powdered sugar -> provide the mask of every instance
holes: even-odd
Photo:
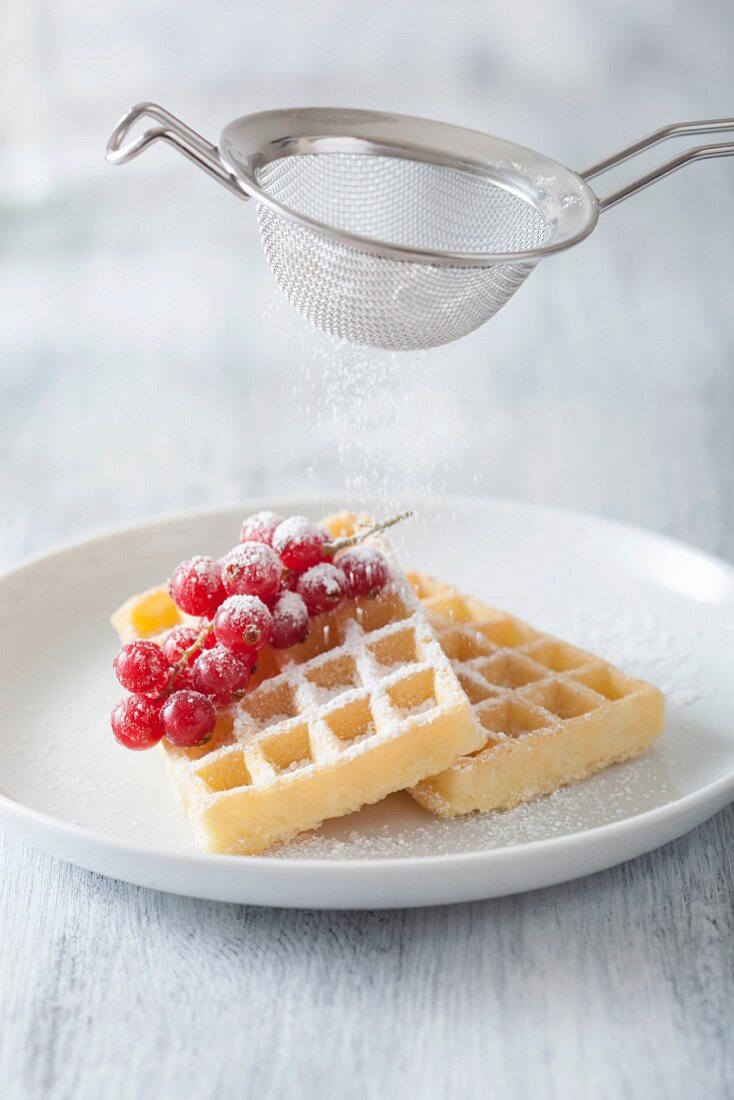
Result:
[[[426,699],[412,707],[402,708],[401,714],[406,717],[418,717],[432,712],[436,706],[436,700],[432,698]]]
[[[343,586],[340,582],[338,575],[334,571],[334,567],[327,563],[323,563],[313,567],[308,572],[308,576],[312,582],[319,585],[327,596],[337,599],[341,597],[343,593]]]
[[[658,611],[653,612],[637,603],[616,601],[606,609],[590,608],[578,605],[564,613],[559,608],[559,622],[553,629],[607,659],[629,673],[647,679],[663,691],[670,706],[685,710],[706,696],[712,689],[707,681],[706,636],[691,624],[682,629],[680,620],[668,620]]]
[[[666,765],[656,753],[649,753],[643,758],[613,767],[600,774],[510,811],[445,819],[434,817],[418,808],[408,795],[395,795],[382,807],[368,807],[357,816],[326,824],[318,831],[272,851],[273,858],[319,859],[386,859],[442,855],[505,848],[564,836],[624,819],[672,800],[678,793],[671,781]]]
[[[271,644],[276,649],[289,647],[303,640],[307,634],[309,618],[308,610],[302,598],[294,592],[286,591],[279,596],[272,607],[272,614],[273,624]]]
[[[312,463],[306,470],[313,495],[329,485],[341,492],[345,501],[356,504],[368,500],[377,502],[385,515],[398,510],[418,493],[441,493],[453,487],[465,488],[471,465],[466,460],[471,442],[466,430],[471,410],[471,390],[457,381],[457,370],[463,368],[468,374],[475,365],[460,345],[452,348],[450,371],[441,349],[405,353],[360,348],[308,329],[276,293],[268,304],[266,323],[287,331],[300,370],[293,373],[294,400],[313,436]],[[293,462],[301,470],[302,452],[296,454],[293,442]],[[426,385],[426,373],[431,372],[430,384]]]

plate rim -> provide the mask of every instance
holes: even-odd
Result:
[[[271,509],[293,507],[295,502],[303,504],[308,497],[297,493],[277,496],[261,495],[207,506],[172,510],[136,518],[123,523],[97,526],[80,535],[60,540],[0,568],[0,584],[12,575],[58,554],[144,529],[149,526],[166,526],[202,517],[211,517],[233,511]],[[638,524],[593,512],[557,505],[543,504],[507,497],[477,495],[416,493],[410,495],[410,507],[417,511],[421,503],[429,507],[442,506],[468,508],[488,505],[502,510],[544,514],[568,520],[589,520],[632,536],[655,540],[672,549],[685,552],[723,569],[734,583],[734,563],[675,537]],[[309,506],[318,508],[320,500],[327,507],[344,507],[344,502],[338,493],[330,491],[316,494]],[[370,498],[361,507],[370,506]]]
[[[540,852],[562,858],[564,852],[622,837],[626,833],[646,830],[651,824],[667,824],[678,819],[692,818],[700,808],[708,806],[724,807],[727,794],[734,798],[734,766],[727,773],[700,788],[660,806],[621,819],[567,834],[475,851],[411,856],[320,857],[248,856],[167,848],[141,841],[123,839],[85,825],[79,825],[27,805],[0,790],[0,822],[26,824],[77,841],[113,849],[117,855],[127,854],[150,861],[164,860],[181,868],[221,867],[256,868],[260,874],[279,876],[282,871],[302,875],[315,872],[337,878],[360,871],[416,874],[434,865],[502,864],[523,859],[533,860]],[[336,492],[317,493],[310,502],[306,494],[260,496],[142,517],[121,524],[105,526],[53,544],[0,569],[0,587],[9,579],[54,557],[152,527],[172,526],[177,523],[267,507],[274,511],[308,503],[312,509],[338,507],[341,499]],[[640,537],[688,554],[722,570],[734,584],[734,566],[722,558],[673,537],[629,522],[574,509],[500,497],[423,493],[410,496],[414,505],[480,508],[488,507],[571,520],[587,520],[609,527],[626,536]]]

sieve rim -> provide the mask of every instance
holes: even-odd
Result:
[[[303,108],[262,112],[238,118],[223,128],[218,147],[219,157],[247,195],[285,219],[352,249],[395,261],[464,268],[481,268],[518,263],[533,263],[581,243],[596,227],[599,215],[598,197],[578,174],[550,158],[519,145],[475,131],[445,123],[398,114],[328,108]],[[344,230],[294,210],[268,193],[257,181],[257,170],[282,157],[321,153],[342,153],[396,157],[415,160],[477,175],[528,203],[543,217],[552,232],[550,241],[532,249],[509,251],[458,251],[409,246]],[[540,180],[551,188],[533,193],[529,179]]]

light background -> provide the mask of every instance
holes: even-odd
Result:
[[[734,160],[696,164],[606,214],[589,242],[543,264],[493,322],[461,343],[423,355],[386,355],[334,348],[281,303],[259,249],[254,214],[168,148],[154,148],[128,167],[109,169],[101,158],[108,133],[123,110],[140,99],[157,100],[211,139],[231,117],[270,107],[319,104],[376,107],[440,118],[508,137],[579,168],[665,122],[734,114],[734,9],[714,0],[463,2],[227,2],[3,0],[0,23],[0,560],[5,564],[64,537],[139,516],[270,493],[368,490],[408,502],[416,490],[495,494],[592,511],[647,525],[734,559]],[[53,1097],[169,1095],[232,1095],[253,1079],[259,1096],[386,1096],[412,1081],[424,1096],[485,1096],[490,1079],[510,1096],[724,1096],[731,1090],[731,810],[683,840],[626,867],[525,898],[405,915],[269,914],[163,897],[95,878],[3,839],[3,957],[11,999],[3,1034],[10,1095]],[[158,1041],[160,1016],[181,1002],[194,1042]],[[204,1037],[216,1068],[206,1071],[195,1037]],[[246,1025],[241,1044],[230,1041],[235,1016]],[[571,967],[573,997],[558,1016]],[[638,163],[641,170],[667,154],[659,149]],[[638,164],[599,184],[611,188]]]
[[[285,2],[180,6],[162,2],[98,5],[75,0],[51,4],[6,0],[5,22],[22,42],[4,71],[4,192],[7,202],[0,225],[0,350],[4,395],[0,418],[5,440],[21,418],[23,430],[12,466],[4,462],[0,489],[15,523],[31,483],[45,476],[74,491],[48,493],[40,532],[36,515],[11,551],[72,531],[154,511],[312,485],[340,489],[354,480],[408,494],[416,488],[508,495],[603,512],[667,530],[724,553],[718,492],[732,503],[730,438],[715,431],[716,416],[733,401],[734,277],[731,261],[732,166],[723,160],[691,167],[604,215],[593,237],[576,250],[545,262],[492,323],[461,343],[430,354],[393,356],[340,352],[305,326],[280,299],[259,248],[253,209],[235,201],[169,148],[155,147],[129,167],[111,169],[101,158],[108,132],[123,109],[141,98],[158,100],[213,139],[226,120],[251,110],[306,103],[378,106],[442,118],[510,137],[579,168],[666,121],[725,114],[733,97],[731,12],[723,4],[562,2],[555,4]]]

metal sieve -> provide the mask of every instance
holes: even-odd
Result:
[[[451,342],[485,323],[509,300],[541,259],[577,244],[592,232],[601,212],[694,160],[734,154],[734,143],[709,144],[690,148],[601,199],[586,182],[650,147],[677,136],[734,130],[734,118],[672,124],[656,131],[579,173],[524,147],[460,127],[402,115],[346,109],[318,108],[268,111],[243,117],[226,125],[216,147],[160,106],[142,102],[127,112],[110,136],[106,156],[111,164],[125,164],[158,139],[172,144],[242,200],[254,198],[263,249],[277,282],[296,309],[318,327],[355,344],[394,349],[426,348]],[[130,128],[145,115],[157,124],[125,145]]]

